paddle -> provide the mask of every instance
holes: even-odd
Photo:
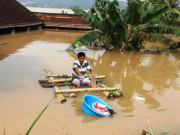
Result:
[[[96,88],[96,82],[94,72],[95,71],[91,71],[91,76],[92,88]],[[93,60],[91,60],[90,63],[91,67],[94,68],[93,65]]]
[[[96,83],[95,74],[94,76],[94,71],[92,71],[91,74],[91,76],[92,88],[96,88],[97,87]],[[110,93],[107,91],[103,91],[102,93],[108,98],[110,98]],[[91,60],[90,63],[91,67],[94,68],[93,65],[93,60]]]

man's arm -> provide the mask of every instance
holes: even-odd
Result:
[[[88,62],[87,63],[87,68],[90,72],[94,71],[94,68],[90,66]]]
[[[78,68],[79,67],[74,67],[74,69],[76,72],[80,77],[84,76],[85,75],[81,74]]]
[[[89,70],[90,72],[94,71],[94,68],[91,67]]]

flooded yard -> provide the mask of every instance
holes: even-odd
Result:
[[[121,53],[117,51],[92,50],[85,47],[81,49],[76,49],[76,51],[64,51],[69,47],[70,43],[83,33],[82,31],[60,30],[53,29],[47,30],[24,32],[0,36],[0,41],[6,43],[6,45],[0,45],[0,134],[5,129],[7,135],[13,135],[17,133],[25,134],[35,119],[43,109],[50,101],[54,96],[54,88],[42,88],[37,81],[44,79],[46,74],[42,69],[46,67],[51,70],[55,74],[67,74],[71,75],[72,71],[72,65],[76,59],[76,52],[80,51],[84,51],[87,55],[86,59],[89,61],[94,58],[95,66],[95,73],[101,74],[106,76],[106,85],[113,87],[120,87],[125,96],[114,99],[107,99],[100,93],[89,93],[104,99],[117,113],[110,117],[99,117],[89,116],[83,113],[81,109],[82,102],[82,98],[85,92],[78,94],[77,98],[67,98],[66,102],[62,104],[55,98],[32,130],[30,134],[35,135],[65,135],[67,131],[71,135],[90,135],[94,134],[103,135],[140,135],[143,129],[149,131],[148,120],[150,121],[154,131],[157,135],[164,131],[173,134],[180,135],[180,107],[178,107],[180,104],[180,53],[176,53],[168,52],[156,55],[148,54],[141,54],[137,52],[127,52]],[[133,97],[138,96],[146,98],[144,102],[138,100]]]

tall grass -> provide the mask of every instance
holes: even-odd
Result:
[[[34,126],[42,115],[48,107],[54,98],[54,96],[51,100],[45,107],[35,120],[32,124],[28,130],[25,135],[29,135],[29,134]],[[6,135],[5,126],[4,127],[4,131],[3,135]],[[24,134],[16,133],[19,135],[23,135]]]
[[[4,135],[6,135],[5,128],[4,129]]]
[[[50,103],[51,103],[54,98],[54,96],[51,100],[45,107],[35,120],[32,124],[28,130],[25,135],[29,135],[29,134],[34,126],[42,115],[48,107]]]
[[[148,119],[148,123],[151,133],[148,132],[144,130],[143,131],[142,135],[154,135],[154,133],[153,129],[149,120]],[[163,132],[159,135],[171,135],[171,134],[164,132]]]
[[[69,135],[69,134],[65,125],[64,125],[63,129],[65,133],[65,135]]]
[[[150,128],[151,132],[152,135],[154,135],[154,132],[151,125],[150,121],[148,119],[148,124]]]

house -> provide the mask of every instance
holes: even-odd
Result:
[[[28,27],[38,25],[44,24],[42,23],[44,22],[37,17],[30,11],[18,2],[15,0],[0,0],[0,30],[2,29],[22,27]]]

